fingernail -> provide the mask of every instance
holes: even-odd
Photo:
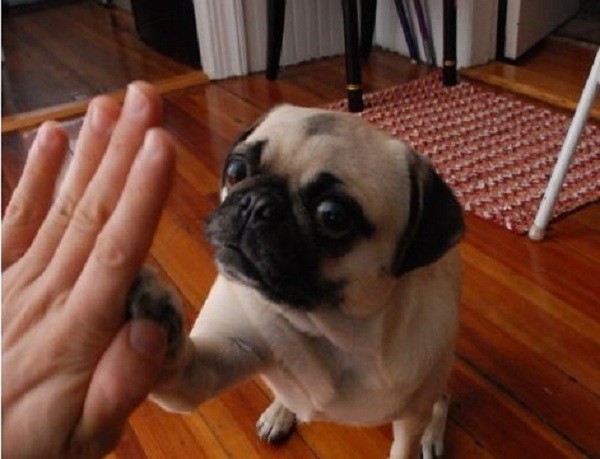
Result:
[[[146,132],[142,149],[142,155],[144,159],[151,159],[157,156],[157,153],[162,152],[165,148],[163,140],[157,131],[153,129]]]
[[[111,132],[114,125],[114,121],[110,118],[106,112],[96,105],[92,106],[90,115],[91,121],[91,125],[94,131],[101,134],[108,134]]]
[[[131,322],[129,334],[129,340],[131,347],[147,358],[156,359],[164,355],[166,351],[166,333],[163,328],[157,323],[151,320],[143,319],[136,319]]]
[[[149,106],[149,102],[145,94],[134,84],[130,84],[128,87],[126,96],[124,104],[124,109],[125,113],[135,116],[139,116],[144,115]]]
[[[38,133],[39,144],[45,148],[52,149],[57,147],[59,142],[59,137],[55,129],[51,128],[53,127],[47,123],[42,125]]]

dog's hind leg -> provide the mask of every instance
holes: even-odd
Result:
[[[449,404],[449,396],[445,393],[435,404],[433,408],[431,420],[424,433],[421,441],[422,451],[422,459],[428,459],[441,458],[443,453],[444,445],[444,440]]]
[[[261,440],[271,443],[279,443],[286,439],[291,433],[296,422],[296,417],[294,413],[288,409],[276,399],[275,399],[271,405],[263,412],[258,421],[256,426],[258,435]]]

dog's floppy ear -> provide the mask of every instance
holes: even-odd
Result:
[[[436,172],[429,160],[411,151],[409,159],[410,189],[410,200],[409,221],[406,229],[400,238],[394,257],[392,268],[392,273],[398,276],[422,266],[425,266],[437,260],[460,240],[464,232],[464,223],[461,207],[453,193]]]

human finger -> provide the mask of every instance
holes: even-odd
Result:
[[[27,161],[20,180],[7,207],[2,224],[2,271],[16,261],[28,250],[44,219],[51,204],[55,186],[67,150],[68,136],[58,122],[50,121],[42,124],[28,154]]]
[[[119,116],[120,110],[119,104],[108,96],[99,96],[90,103],[76,144],[73,157],[55,200],[51,209],[51,215],[45,221],[40,232],[44,237],[37,238],[33,244],[32,253],[36,260],[31,265],[38,268],[28,275],[35,278],[43,268],[47,266],[57,247],[71,218],[72,214],[99,165],[106,149],[115,124]]]
[[[111,215],[119,199],[134,160],[144,139],[144,135],[149,128],[159,123],[162,112],[161,101],[155,89],[147,84],[139,82],[130,85],[120,118],[115,127],[106,152],[91,182],[87,187],[83,196],[69,217],[68,225],[47,270],[59,277],[54,280],[64,286],[71,285],[79,275],[95,243],[96,238]]]
[[[79,201],[97,169],[107,148],[115,124],[119,117],[120,111],[119,103],[107,96],[99,96],[92,100],[89,106],[78,137],[73,157],[55,200],[52,209],[53,215],[44,224],[48,227],[43,230],[47,237],[40,238],[35,248],[36,260],[39,265],[46,265],[53,254]]]
[[[147,396],[156,383],[164,363],[167,344],[166,333],[159,323],[145,319],[138,319],[124,325],[100,360],[92,377],[84,404],[81,419],[73,437],[77,445],[85,445],[99,456],[108,452],[117,442],[122,426],[130,414]]]
[[[112,334],[120,327],[125,316],[124,309],[124,301],[126,294],[146,255],[150,245],[172,182],[175,154],[175,145],[168,133],[158,127],[148,131],[142,148],[133,166],[120,200],[109,220],[98,237],[95,245],[71,293],[69,303],[70,315],[81,318],[80,323],[87,324],[90,328],[86,334],[90,336],[96,335],[100,329],[104,334],[93,341],[100,350],[103,346],[102,339],[112,338]]]

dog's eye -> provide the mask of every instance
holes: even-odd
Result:
[[[245,179],[248,174],[247,165],[245,161],[241,159],[234,159],[228,164],[225,175],[225,180],[227,185],[231,186]]]
[[[338,201],[329,199],[321,202],[316,209],[316,219],[320,229],[327,237],[340,238],[347,234],[352,229],[352,219],[346,207]]]

